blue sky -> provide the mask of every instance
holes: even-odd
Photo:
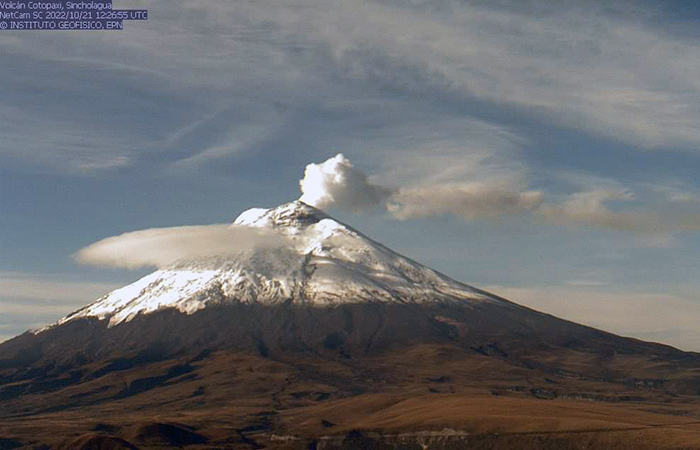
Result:
[[[488,1],[247,1],[113,0],[118,8],[149,9],[149,21],[126,23],[122,32],[2,32],[0,43],[0,340],[51,322],[149,271],[100,268],[78,264],[71,255],[102,238],[147,228],[228,223],[248,207],[269,207],[298,198],[306,166],[343,154],[371,186],[389,189],[392,195],[351,209],[339,202],[327,204],[331,213],[389,247],[458,279],[544,311],[620,333],[700,351],[700,179],[700,60],[699,11],[683,2],[610,2]]]

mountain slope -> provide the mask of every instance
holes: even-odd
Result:
[[[690,427],[700,415],[700,356],[663,345],[621,337],[535,311],[458,282],[398,254],[310,206],[296,201],[270,210],[254,209],[241,214],[232,227],[255,227],[269,234],[274,245],[257,245],[223,257],[178,262],[114,292],[38,332],[28,332],[0,345],[0,432],[19,443],[48,443],[57,449],[98,442],[155,449],[170,445],[198,448],[366,448],[463,448],[467,438],[474,448],[518,448],[513,442],[529,442],[524,448],[578,448],[581,429],[568,438],[546,434],[582,424],[593,432],[627,430],[622,438],[591,438],[591,448],[645,449],[628,434],[641,433],[651,444],[646,447],[693,448],[685,439],[664,441],[650,424]],[[531,415],[549,401],[573,405],[536,420]],[[25,424],[25,418],[49,431],[36,442],[37,428]],[[189,436],[196,431],[199,443],[179,442],[175,436]],[[445,427],[460,428],[456,431],[429,437]],[[397,433],[419,433],[399,440]],[[356,428],[375,430],[370,437]],[[430,411],[418,411],[419,405],[430,405]],[[494,430],[509,438],[495,438]],[[450,410],[438,409],[446,401]],[[624,405],[618,411],[608,405]]]
[[[108,318],[111,326],[131,319],[140,313],[149,313],[169,306],[189,315],[209,305],[235,302],[269,304],[291,301],[295,303],[317,305],[332,305],[370,301],[408,303],[437,302],[497,302],[501,300],[453,280],[394,252],[309,205],[296,201],[270,210],[252,209],[241,214],[232,225],[260,228],[284,238],[284,245],[272,247],[255,247],[227,257],[180,262],[172,267],[157,271],[130,285],[112,292],[96,302],[60,320],[59,325],[81,317]]]

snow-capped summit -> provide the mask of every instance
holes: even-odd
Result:
[[[286,234],[293,234],[307,227],[318,223],[326,219],[334,220],[327,214],[319,209],[297,200],[272,209],[254,208],[248,210],[240,214],[234,222],[234,225],[246,225],[256,227],[270,227],[282,230]]]
[[[165,308],[175,308],[183,313],[191,314],[209,305],[234,302],[276,304],[290,301],[311,306],[331,306],[344,303],[379,302],[415,303],[438,302],[497,302],[501,300],[458,282],[394,252],[317,209],[298,200],[270,209],[255,208],[244,212],[234,222],[232,227],[255,227],[277,238],[280,244],[242,249],[238,254],[190,261],[182,261],[170,267],[158,270],[128,286],[115,290],[88,306],[60,320],[57,325],[82,317],[95,317],[109,320],[110,326],[133,319],[137,314],[146,314]]]

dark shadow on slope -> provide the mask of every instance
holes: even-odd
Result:
[[[191,366],[186,364],[184,365],[178,365],[171,368],[169,370],[166,374],[160,376],[141,378],[133,381],[122,391],[114,396],[115,399],[119,399],[139,394],[161,386],[170,379],[175,378],[190,373],[195,369]]]
[[[140,450],[136,446],[125,440],[116,437],[98,434],[87,434],[69,442],[58,449],[61,450]]]
[[[21,447],[25,445],[18,441],[11,439],[4,438],[0,438],[0,450],[13,450]]]
[[[201,444],[206,444],[208,439],[187,426],[179,424],[151,422],[141,424],[136,426],[129,432],[127,436],[130,440],[143,445],[154,446],[164,446],[177,447]]]

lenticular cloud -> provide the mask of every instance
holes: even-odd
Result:
[[[147,267],[161,268],[185,260],[232,255],[254,247],[283,246],[285,242],[283,237],[264,230],[243,226],[219,224],[215,225],[193,226],[148,229],[131,232],[101,240],[82,249],[74,255],[75,259],[84,264],[132,269]]]

